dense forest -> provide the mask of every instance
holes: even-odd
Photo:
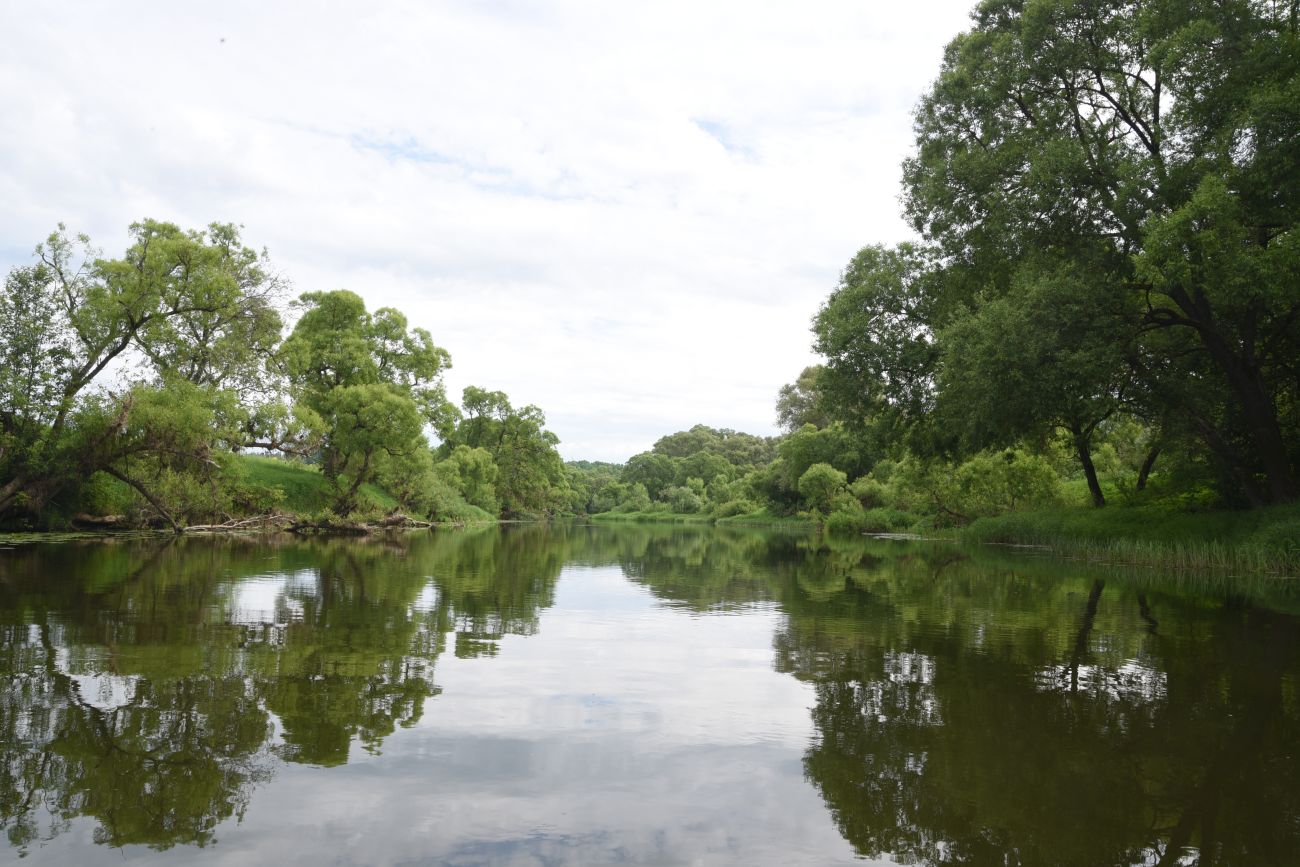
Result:
[[[988,0],[973,12],[973,27],[950,42],[937,77],[915,110],[915,148],[904,164],[901,203],[917,241],[865,247],[852,259],[813,320],[813,347],[824,359],[781,390],[776,408],[783,436],[769,438],[701,425],[667,436],[623,465],[562,461],[540,408],[514,406],[503,392],[467,387],[457,407],[441,385],[450,355],[394,308],[371,310],[351,291],[309,292],[286,304],[287,282],[229,224],[196,231],[147,220],[133,225],[126,253],[109,259],[61,228],[37,248],[34,263],[9,271],[0,312],[0,523],[55,527],[95,514],[175,527],[285,509],[359,516],[400,513],[441,520],[597,514],[770,521],[799,515],[837,529],[893,530],[968,524],[984,516],[1073,505],[1161,501],[1180,509],[1257,508],[1300,498],[1300,42],[1296,2],[1042,3]]]

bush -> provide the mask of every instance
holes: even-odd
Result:
[[[798,479],[798,489],[801,496],[810,509],[822,512],[830,511],[834,497],[845,488],[847,477],[845,473],[826,463],[814,463]]]
[[[871,475],[861,477],[854,481],[850,487],[850,491],[863,507],[869,509],[884,506],[889,502],[889,491],[886,486]]]
[[[682,514],[694,514],[702,510],[704,502],[699,493],[691,487],[683,486],[673,486],[665,489],[662,494],[663,501],[667,503],[672,512]],[[698,487],[703,488],[702,484]]]
[[[758,510],[758,505],[748,499],[739,499],[730,500],[716,507],[713,514],[718,518],[724,518],[748,514]]]
[[[840,534],[861,533],[865,528],[865,513],[859,504],[858,508],[844,507],[836,508],[825,518],[824,525],[827,532],[834,534]]]
[[[863,531],[872,533],[899,532],[912,529],[917,522],[917,517],[907,512],[892,508],[880,507],[867,510],[863,513]]]

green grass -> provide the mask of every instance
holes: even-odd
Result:
[[[1114,504],[1101,509],[1076,508],[1016,513],[978,520],[957,534],[962,541],[1043,546],[1057,553],[1110,562],[1142,564],[1174,569],[1204,569],[1241,573],[1296,574],[1300,569],[1300,503],[1245,511],[1195,511],[1164,504],[1126,506]]]
[[[279,489],[285,496],[280,508],[291,513],[310,514],[327,509],[332,500],[329,482],[314,466],[266,456],[239,455],[238,459],[251,485]],[[361,501],[383,511],[395,509],[398,503],[391,495],[373,484],[366,484],[361,487]]]

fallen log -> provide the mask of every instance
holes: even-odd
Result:
[[[80,513],[73,517],[71,522],[74,527],[81,529],[94,529],[119,528],[127,525],[125,516],[119,515],[93,516],[88,514]]]

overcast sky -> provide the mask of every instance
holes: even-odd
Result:
[[[863,245],[908,237],[898,209],[899,164],[910,148],[910,109],[937,72],[943,45],[963,27],[973,0],[933,2],[619,2],[615,0],[369,3],[35,3],[0,0],[0,266],[27,262],[33,246],[62,220],[113,256],[125,248],[127,224],[147,216],[197,228],[215,220],[242,223],[246,242],[266,249],[296,291],[352,288],[372,306],[395,305],[451,352],[450,391],[475,383],[543,408],[567,458],[623,460],[664,434],[699,423],[772,434],[775,391],[813,360],[808,323],[851,255]]]

